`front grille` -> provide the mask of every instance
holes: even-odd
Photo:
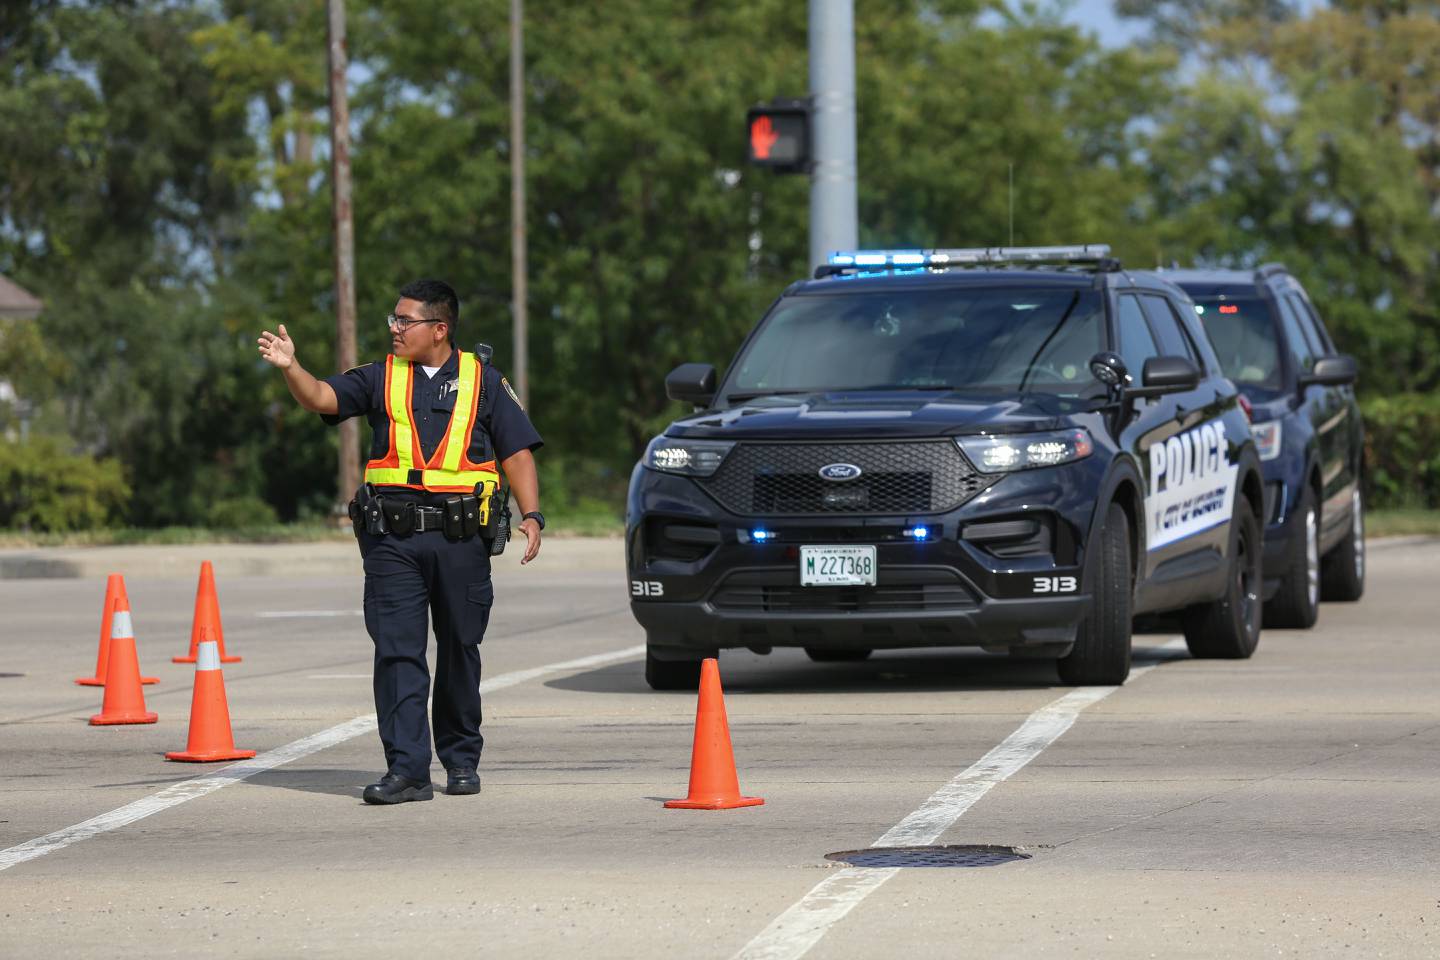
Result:
[[[785,516],[839,514],[926,514],[947,512],[964,503],[993,483],[996,478],[977,473],[963,457],[952,440],[828,443],[792,443],[746,442],[738,444],[714,475],[698,482],[727,510],[745,516]],[[836,462],[859,466],[862,474],[855,480],[836,482],[820,478],[819,469]]]
[[[736,612],[807,613],[873,613],[896,612],[927,613],[973,610],[976,606],[975,598],[953,573],[942,571],[882,572],[881,576],[891,581],[871,587],[805,587],[773,582],[783,577],[793,582],[793,573],[747,571],[734,573],[718,587],[710,600],[716,608]]]

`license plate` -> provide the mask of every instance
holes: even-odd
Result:
[[[873,586],[876,582],[876,548],[872,545],[859,546],[800,546],[800,577],[802,586],[840,586],[860,585]]]

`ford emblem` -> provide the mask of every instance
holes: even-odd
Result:
[[[835,482],[841,482],[853,480],[859,478],[863,472],[858,465],[843,463],[836,463],[821,467],[818,472],[823,479]]]

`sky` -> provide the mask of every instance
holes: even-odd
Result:
[[[1145,27],[1137,21],[1123,21],[1115,16],[1111,0],[1073,0],[1064,20],[1085,27],[1098,34],[1107,45],[1116,46],[1123,45],[1143,35]]]

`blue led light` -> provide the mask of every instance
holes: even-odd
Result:
[[[774,539],[776,535],[775,532],[762,529],[756,529],[751,531],[751,538],[756,542],[765,542]]]
[[[830,264],[835,265],[844,266],[853,265],[855,258],[851,255],[839,253],[833,253],[830,258]]]
[[[928,539],[929,531],[928,527],[922,526],[917,526],[903,531],[903,535],[918,541],[922,541]]]
[[[884,253],[857,253],[854,257],[854,263],[858,266],[882,266],[886,264],[887,258]]]
[[[898,265],[923,265],[926,260],[925,254],[918,252],[896,252],[891,257],[891,262]]]

